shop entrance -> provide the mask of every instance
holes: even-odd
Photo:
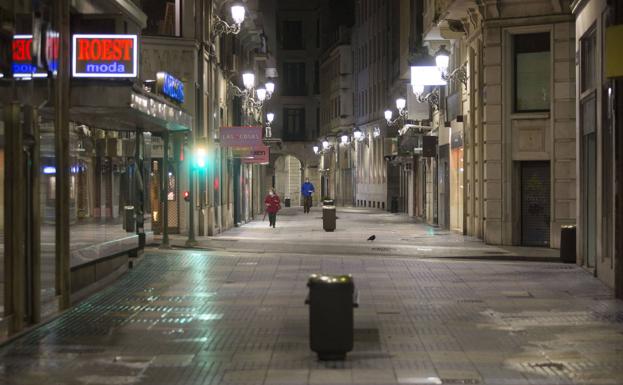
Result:
[[[529,162],[521,162],[521,214],[522,236],[522,245],[527,246],[535,246],[548,247],[550,242],[550,173],[549,162],[531,161]]]

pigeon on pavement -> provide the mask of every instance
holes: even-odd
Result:
[[[373,241],[377,238],[376,237],[375,235],[371,235],[367,240],[368,241]]]

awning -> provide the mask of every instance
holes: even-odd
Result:
[[[145,91],[140,87],[128,82],[116,82],[88,79],[90,80],[73,80],[70,89],[71,97],[70,120],[96,128],[112,130],[133,131],[140,129],[157,134],[167,132],[180,132],[192,130],[193,119],[184,109],[160,96]],[[32,85],[24,81],[17,82],[15,98],[24,104],[45,105],[40,110],[40,114],[49,119],[53,119],[53,95],[48,95],[47,79],[35,79]],[[0,103],[7,103],[13,100],[10,86],[6,90],[3,86],[0,90]]]
[[[120,130],[134,130],[138,128],[155,133],[187,131],[192,130],[192,117],[186,112],[176,105],[159,96],[147,92],[136,86],[93,85],[85,82],[85,84],[73,84],[71,91],[72,100],[70,113],[72,120],[97,128]]]

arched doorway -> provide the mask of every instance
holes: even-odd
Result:
[[[299,159],[291,155],[281,155],[275,162],[275,188],[282,201],[290,197],[292,206],[301,206],[300,188],[302,179],[302,165]]]

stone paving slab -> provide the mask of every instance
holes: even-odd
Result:
[[[614,300],[609,290],[579,267],[549,263],[470,261],[384,257],[277,255],[199,251],[170,251],[148,250],[142,263],[109,288],[73,308],[54,321],[3,347],[0,351],[0,385],[69,384],[83,385],[112,384],[176,385],[181,384],[623,384],[623,302]],[[308,310],[304,303],[307,275],[311,272],[353,273],[361,293],[359,309],[355,309],[355,347],[344,362],[320,362],[309,349]]]
[[[325,232],[322,227],[322,213],[320,208],[315,207],[310,214],[302,214],[302,208],[284,208],[278,216],[276,229],[268,227],[268,221],[256,220],[216,236],[208,237],[198,237],[198,248],[217,251],[253,252],[258,254],[289,253],[320,255],[342,255],[431,258],[456,258],[500,260],[521,260],[555,262],[559,261],[559,251],[555,249],[530,247],[493,246],[484,244],[480,239],[464,236],[456,232],[427,225],[403,214],[392,214],[381,210],[337,207],[337,229],[333,232]],[[185,247],[187,237],[183,235],[170,235],[171,245],[179,247]],[[371,235],[375,235],[376,239],[373,243],[365,240]]]

